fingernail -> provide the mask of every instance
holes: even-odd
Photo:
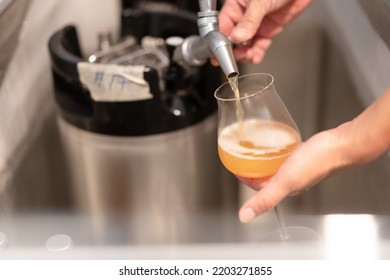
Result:
[[[243,209],[245,210],[240,211],[239,216],[240,221],[243,223],[247,223],[254,219],[256,216],[255,211],[254,213],[253,209],[248,207],[249,208]]]
[[[246,28],[240,27],[236,27],[233,31],[232,35],[233,35],[234,38],[239,39],[247,39],[246,36],[247,38],[247,33],[248,33]]]

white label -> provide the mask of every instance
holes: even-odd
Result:
[[[144,80],[143,75],[145,66],[127,66],[81,62],[78,65],[78,69],[80,81],[87,87],[91,94],[92,99],[96,101],[116,102],[125,101],[135,101],[151,99],[153,96],[150,92],[150,90],[148,82]]]

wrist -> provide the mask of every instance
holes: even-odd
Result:
[[[340,168],[357,165],[363,164],[367,161],[364,154],[364,149],[361,148],[358,140],[359,140],[355,132],[356,131],[355,126],[355,121],[350,121],[345,123],[344,123],[337,127],[333,129],[334,133],[335,140],[339,156],[339,166]]]

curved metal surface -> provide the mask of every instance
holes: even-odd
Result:
[[[0,86],[6,72],[8,64],[9,63],[16,48],[21,27],[28,7],[30,2],[26,0],[2,0],[0,3]]]

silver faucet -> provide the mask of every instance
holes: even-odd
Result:
[[[233,55],[232,46],[232,42],[222,33],[219,30],[218,12],[216,9],[216,0],[199,0],[200,11],[198,13],[198,20],[199,36],[196,35],[185,38],[181,45],[176,48],[173,57],[176,62],[183,65],[196,66],[202,65],[213,55],[215,56],[222,70],[227,78],[238,75],[238,69]]]

